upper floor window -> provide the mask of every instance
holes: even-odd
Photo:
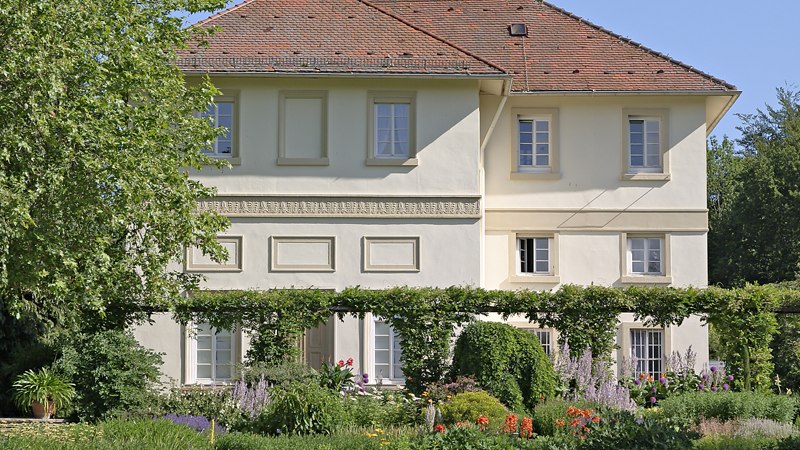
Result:
[[[369,93],[370,120],[369,133],[370,131],[368,165],[416,165],[415,114],[415,93],[406,93],[400,92],[398,93]]]
[[[519,274],[546,275],[551,274],[550,239],[543,237],[523,237],[518,239]]]
[[[201,383],[224,382],[232,380],[235,361],[235,334],[228,330],[214,328],[206,323],[195,325],[194,333],[192,337],[193,351],[193,362],[192,366],[195,382]]]
[[[628,257],[629,265],[628,270],[631,275],[653,275],[657,276],[664,275],[663,266],[663,254],[664,240],[661,238],[637,238],[628,238]]]
[[[511,168],[511,179],[556,179],[560,177],[559,168],[558,141],[558,110],[550,108],[513,108],[513,146]]]
[[[659,118],[630,118],[628,122],[629,136],[629,166],[632,172],[659,172],[662,170],[661,155],[661,123]]]
[[[520,171],[529,170],[546,170],[550,168],[550,120],[546,118],[527,118],[520,118],[518,122],[518,168]]]
[[[209,105],[207,109],[200,115],[210,120],[214,127],[225,127],[224,133],[216,138],[204,151],[207,155],[218,158],[230,159],[232,164],[238,164],[238,112],[236,96],[225,95],[214,97],[214,103]]]
[[[668,134],[668,110],[662,109],[627,109],[623,111],[625,152],[622,180],[666,181],[670,179],[668,151],[669,143]]]

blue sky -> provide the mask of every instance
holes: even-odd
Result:
[[[741,0],[671,0],[667,1],[639,0],[549,0],[554,4],[606,28],[736,85],[743,93],[733,108],[714,131],[713,135],[738,137],[736,113],[752,113],[766,103],[775,104],[775,89],[786,85],[800,89],[800,52],[797,45],[797,19],[800,15],[800,1],[764,0],[757,2]],[[192,23],[203,18],[208,14],[188,16],[187,22]]]

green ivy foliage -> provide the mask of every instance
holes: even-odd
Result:
[[[297,290],[198,292],[175,301],[171,307],[176,319],[183,323],[197,319],[225,329],[237,326],[253,334],[247,362],[272,361],[291,358],[298,353],[297,342],[305,330],[323,324],[333,313],[342,316],[350,314],[362,319],[368,312],[387,321],[399,335],[403,343],[403,367],[409,389],[419,392],[427,385],[441,380],[447,372],[450,346],[455,328],[471,322],[479,315],[494,312],[504,316],[521,315],[544,326],[560,330],[559,344],[569,341],[571,349],[581,350],[587,346],[596,354],[607,354],[614,349],[619,313],[630,312],[645,324],[662,326],[680,323],[689,316],[698,315],[715,326],[722,336],[722,352],[727,364],[743,389],[768,386],[771,369],[769,345],[776,330],[775,311],[781,308],[800,306],[800,290],[774,285],[749,285],[739,289],[650,287],[611,288],[607,287],[565,285],[554,291],[509,291],[462,287],[439,288],[399,287],[382,290],[367,290],[356,287],[337,292],[308,289]]]

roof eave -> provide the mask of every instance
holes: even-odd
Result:
[[[284,77],[333,78],[415,78],[420,79],[429,78],[452,79],[488,79],[511,80],[513,75],[507,74],[477,74],[469,73],[465,74],[431,73],[397,73],[375,72],[305,72],[285,71],[277,72],[255,71],[224,71],[202,70],[181,70],[185,76],[200,76],[207,75],[217,77],[260,77],[271,78]]]
[[[515,96],[664,96],[668,95],[673,96],[729,96],[742,94],[739,90],[712,89],[702,90],[666,90],[563,90],[559,91],[553,90],[527,91],[512,91],[510,95]]]

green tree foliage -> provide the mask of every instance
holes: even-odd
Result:
[[[174,10],[201,11],[221,7],[222,0],[42,0],[32,1],[0,0],[0,121],[4,133],[0,134],[0,317],[35,318],[40,324],[64,323],[83,310],[82,324],[115,328],[144,315],[142,304],[159,304],[196,285],[197,278],[166,269],[170,261],[179,260],[186,245],[196,244],[215,258],[223,257],[223,249],[215,243],[215,235],[227,225],[223,217],[196,210],[196,199],[212,196],[213,191],[190,179],[186,169],[219,164],[200,152],[221,130],[195,114],[205,109],[216,91],[207,80],[189,86],[174,63],[175,51],[196,32],[182,27],[181,19],[169,16]],[[0,355],[5,354],[6,335],[2,337]]]
[[[738,151],[727,138],[720,142],[714,139],[709,142],[708,156],[709,220],[709,274],[711,282],[727,286],[737,286],[748,282],[764,284],[796,279],[800,262],[800,93],[781,88],[777,90],[778,106],[759,110],[754,114],[739,116],[742,120],[740,146]]]

